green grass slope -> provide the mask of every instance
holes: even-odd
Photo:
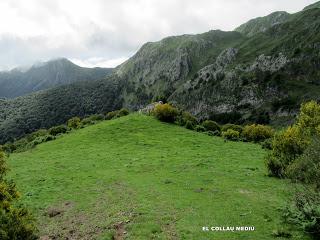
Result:
[[[279,208],[284,205],[286,198],[290,195],[286,181],[279,180],[265,176],[265,169],[263,159],[266,153],[259,145],[236,142],[224,142],[222,138],[212,137],[176,126],[162,123],[150,117],[133,114],[119,119],[108,121],[73,132],[54,141],[39,145],[34,149],[27,152],[10,155],[11,178],[15,180],[22,193],[22,202],[31,208],[39,220],[41,235],[46,239],[113,239],[246,239],[273,239],[272,232],[280,226],[280,215]],[[257,229],[253,232],[202,232],[202,226],[253,226]],[[307,239],[293,232],[293,239]]]

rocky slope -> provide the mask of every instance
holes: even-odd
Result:
[[[64,85],[83,80],[97,80],[105,77],[111,73],[113,69],[95,68],[86,68],[80,67],[65,59],[59,59],[35,65],[26,71],[22,71],[17,69],[7,72],[0,72],[0,97],[12,98],[24,95],[41,90],[48,89],[57,86]]]

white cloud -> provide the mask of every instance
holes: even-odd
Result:
[[[114,66],[131,56],[144,42],[155,41],[167,36],[188,33],[199,33],[214,29],[231,30],[252,18],[269,14],[274,11],[283,10],[291,12],[299,11],[305,6],[315,2],[314,0],[180,0],[49,0],[0,0],[0,69],[10,68],[19,65],[25,65],[39,60],[43,61],[58,57],[65,57],[73,59],[84,66]]]

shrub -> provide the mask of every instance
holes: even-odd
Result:
[[[221,127],[221,131],[224,132],[225,132],[230,129],[231,129],[240,133],[241,134],[243,130],[243,127],[239,125],[233,124],[227,123],[229,124],[226,124]]]
[[[272,150],[272,139],[270,138],[268,139],[267,139],[260,143],[262,148],[263,149]]]
[[[244,127],[242,134],[243,138],[248,141],[258,142],[263,141],[267,139],[272,137],[274,135],[274,131],[271,127],[262,125],[258,125],[254,124],[252,125],[248,125]]]
[[[62,134],[67,132],[67,127],[64,125],[58,125],[60,126],[56,126],[49,129],[49,134],[55,136],[59,134]]]
[[[119,110],[117,114],[117,117],[122,117],[128,115],[129,115],[129,110],[125,108],[123,108]]]
[[[14,201],[18,199],[19,195],[13,182],[5,180],[7,169],[5,162],[5,154],[0,150],[0,212],[0,239],[3,240],[19,239],[30,240],[38,239],[36,234],[37,230],[35,226],[35,221],[27,210],[23,208],[15,206]]]
[[[95,122],[93,121],[101,121],[105,119],[104,115],[102,114],[93,114],[95,115],[90,115],[92,116],[88,117],[91,121]]]
[[[310,234],[316,239],[320,238],[320,193],[311,188],[303,187],[303,189],[299,189],[296,193],[290,205],[288,205],[284,211],[284,218],[286,222],[291,223],[297,225],[302,228],[305,232]]]
[[[81,119],[78,117],[74,117],[72,118],[67,121],[67,126],[72,129],[76,129],[80,128],[81,123]]]
[[[205,133],[210,136],[221,136],[221,132],[217,130],[215,131],[206,131]]]
[[[182,111],[184,112],[181,112],[177,118],[177,124],[179,124],[181,126],[186,126],[186,125],[188,121],[190,125],[191,124],[195,127],[198,123],[197,119],[191,114],[188,112]]]
[[[165,104],[157,104],[154,109],[153,112],[153,113],[157,119],[161,120],[160,121],[173,123],[178,115],[178,110],[174,107],[167,103]]]
[[[236,131],[232,129],[228,129],[227,131],[223,132],[222,133],[222,137],[228,140],[237,141],[240,139],[240,132]]]
[[[316,129],[320,127],[320,104],[318,104],[314,101],[310,101],[301,105],[300,112],[299,117],[298,115],[297,126],[301,129],[302,129],[306,132],[308,131],[309,134],[314,134],[316,133]]]
[[[187,121],[185,125],[186,128],[190,130],[194,130],[195,126],[195,124],[193,122],[189,121]]]
[[[320,138],[316,137],[312,142],[311,144],[298,159],[290,164],[287,170],[287,176],[292,179],[297,180],[306,184],[311,184],[315,186],[316,188],[320,190]]]
[[[268,155],[267,160],[267,167],[269,171],[270,175],[278,177],[284,177],[284,174],[288,165],[292,162],[299,156],[303,153],[308,144],[308,142],[302,131],[296,126],[292,126],[283,131],[276,134],[272,142],[272,152]]]
[[[117,111],[112,111],[107,113],[105,118],[106,120],[110,120],[114,118],[118,115],[119,111],[120,110],[115,110]]]
[[[194,130],[198,132],[204,132],[207,130],[201,125],[196,125]]]
[[[91,118],[92,117],[87,117],[81,120],[81,124],[82,126],[91,125],[95,123]]]
[[[214,121],[210,120],[207,120],[202,123],[203,127],[207,130],[205,131],[219,131],[220,133],[220,128],[219,124]]]

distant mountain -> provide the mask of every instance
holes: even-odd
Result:
[[[53,87],[72,83],[83,80],[97,80],[105,77],[111,73],[113,69],[101,68],[84,68],[76,65],[64,58],[62,58],[42,63],[36,64],[29,69],[28,70],[16,69],[6,72],[0,72],[0,97],[12,98],[41,90],[48,89]]]
[[[166,38],[158,42],[147,43],[131,58],[116,68],[110,77],[97,81],[78,82],[10,100],[0,100],[0,143],[13,139],[40,128],[59,124],[74,116],[83,116],[94,113],[101,113],[123,107],[136,110],[152,101],[159,100],[169,101],[190,112],[200,119],[212,119],[222,123],[231,122],[253,122],[278,125],[292,122],[302,102],[311,99],[320,100],[320,8],[310,8],[295,14],[275,13],[263,18],[253,20],[231,32],[225,32],[217,30],[197,35],[185,35]]]

